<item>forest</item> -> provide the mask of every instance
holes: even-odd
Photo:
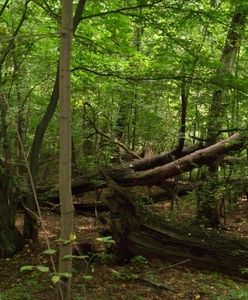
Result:
[[[0,0],[0,300],[41,299],[86,300],[214,299],[227,300],[248,299],[248,103],[248,2],[241,0],[116,0],[112,1],[76,0]]]

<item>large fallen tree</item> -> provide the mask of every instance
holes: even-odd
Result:
[[[104,170],[105,173],[112,178],[117,183],[123,186],[159,185],[162,181],[165,187],[171,185],[166,180],[183,173],[218,160],[220,160],[225,156],[240,151],[247,146],[248,142],[247,136],[243,133],[241,134],[237,133],[228,138],[208,147],[198,150],[198,146],[187,147],[176,155],[172,155],[173,152],[160,154],[151,158],[147,158],[136,160],[126,164]],[[77,195],[100,188],[106,187],[107,185],[102,175],[98,172],[79,177],[72,183],[72,194]],[[56,193],[54,193],[54,197],[56,197]]]
[[[223,163],[225,156],[240,151],[247,146],[248,140],[244,132],[241,134],[235,134],[230,137],[211,146],[205,148],[199,149],[199,145],[195,146],[190,146],[185,148],[179,152],[175,150],[171,152],[160,154],[151,158],[144,158],[103,170],[104,172],[120,185],[128,187],[129,186],[147,185],[148,186],[157,185],[163,187],[165,192],[164,196],[170,198],[174,192],[175,184],[170,178],[212,162],[218,160]],[[79,177],[72,181],[72,195],[79,196],[87,192],[96,190],[106,188],[107,184],[100,171]],[[37,189],[38,195],[42,195],[42,199],[47,199],[55,203],[59,201],[57,188],[51,187],[42,187]],[[191,191],[195,187],[192,183],[188,186],[182,185],[176,183],[177,192],[179,196],[187,193],[187,191]],[[88,210],[95,210],[95,202],[92,209],[90,202],[85,205],[78,205],[79,210],[85,208]],[[21,193],[19,190],[19,199],[22,199]],[[101,208],[105,210],[106,205]]]
[[[133,196],[125,189],[119,186],[154,185],[158,185],[163,184],[165,189],[173,189],[174,182],[169,179],[177,175],[209,163],[213,161],[221,160],[225,156],[239,151],[246,147],[248,140],[244,134],[235,134],[230,137],[209,147],[190,152],[183,156],[175,157],[171,161],[171,156],[167,154],[162,154],[154,158],[136,160],[123,166],[109,169],[83,177],[72,185],[73,193],[78,194],[108,186],[111,191],[111,195],[108,199],[108,203],[111,214],[110,226],[112,235],[116,243],[114,247],[119,258],[125,258],[135,255],[141,255],[163,259],[164,258],[174,262],[185,261],[190,265],[221,271],[229,274],[248,278],[248,274],[241,271],[246,268],[248,264],[248,241],[217,230],[205,228],[188,224],[175,225],[167,222],[159,216],[153,214],[136,202]],[[152,166],[151,170],[148,166]]]
[[[112,236],[116,243],[113,250],[121,260],[136,255],[141,255],[152,258],[166,259],[172,262],[179,262],[184,261],[187,265],[219,271],[244,278],[248,278],[248,272],[243,272],[248,265],[248,239],[242,239],[221,231],[205,228],[191,224],[184,224],[178,225],[167,222],[161,217],[150,212],[135,202],[134,196],[115,183],[106,175],[111,192],[108,198],[111,215],[110,226]]]

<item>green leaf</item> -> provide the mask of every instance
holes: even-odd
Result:
[[[61,277],[59,278],[71,278],[72,276],[72,274],[68,272],[63,272],[65,273],[59,273],[57,274]]]
[[[35,266],[29,265],[24,265],[26,266],[22,266],[20,270],[21,272],[26,271],[34,270],[35,268]]]
[[[53,272],[52,277],[51,279],[54,284],[58,283],[61,279],[70,278],[72,277],[72,274],[68,272],[63,272],[65,273],[54,273]]]
[[[44,273],[50,272],[49,271],[49,267],[44,266],[40,265],[36,266],[36,269],[41,272]]]
[[[56,274],[57,275],[53,275],[51,279],[54,284],[58,283],[60,280],[60,276]]]
[[[104,243],[114,244],[115,242],[112,238],[111,236],[106,236],[108,237],[104,237],[96,238],[97,241],[100,241]]]
[[[49,255],[54,255],[57,251],[54,249],[48,249],[44,251],[43,250],[42,254]]]
[[[62,260],[64,261],[67,260],[72,260],[73,256],[74,255],[65,255]]]
[[[63,245],[67,245],[71,243],[71,241],[69,240],[58,239],[55,241],[59,244]]]

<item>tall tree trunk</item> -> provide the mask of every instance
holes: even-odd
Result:
[[[33,179],[34,185],[36,185],[37,179],[38,170],[39,162],[39,157],[45,133],[52,118],[56,108],[58,102],[59,94],[59,65],[57,69],[56,77],[50,101],[44,114],[38,125],[37,125],[31,148],[29,159],[30,161],[30,171]],[[25,238],[30,239],[36,239],[38,234],[37,225],[37,221],[32,212],[36,210],[36,204],[34,198],[32,194],[32,190],[31,188],[29,193],[28,191],[25,201],[25,205],[27,209],[25,211],[24,223],[24,227],[23,234]],[[79,0],[74,17],[73,22],[73,33],[75,32],[81,20],[82,15],[85,6],[86,0]]]
[[[246,19],[247,11],[240,5],[236,5],[235,9],[222,53],[220,61],[222,66],[217,71],[216,78],[225,77],[232,75],[235,68],[236,57],[239,51],[242,38],[242,34],[246,23]],[[220,218],[218,208],[218,185],[217,164],[214,162],[208,166],[208,170],[204,172],[203,178],[207,183],[201,187],[198,192],[198,216],[200,220],[204,220],[208,226],[218,226],[220,223]],[[217,143],[218,135],[223,125],[223,119],[225,112],[225,108],[227,105],[227,90],[223,88],[214,91],[208,118],[207,133],[207,139],[209,145]]]
[[[72,274],[72,258],[65,259],[65,256],[72,256],[72,245],[71,241],[73,234],[74,212],[71,190],[71,115],[70,92],[70,77],[71,55],[73,24],[73,4],[71,0],[62,0],[62,12],[61,35],[61,40],[59,74],[60,125],[60,146],[59,169],[59,192],[61,208],[60,235],[60,240],[65,242],[61,242],[59,254],[59,273],[64,273]],[[59,285],[59,299],[63,300],[67,300],[71,299],[71,278],[69,277],[62,276]]]

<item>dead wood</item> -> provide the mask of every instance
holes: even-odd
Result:
[[[112,191],[109,201],[111,216],[111,230],[112,236],[116,243],[114,247],[114,251],[121,259],[136,255],[141,255],[152,258],[166,259],[172,262],[186,261],[188,265],[218,271],[239,277],[248,278],[248,273],[242,273],[242,268],[247,268],[248,262],[248,239],[239,238],[219,230],[204,228],[190,224],[173,224],[166,221],[162,218],[149,212],[145,209],[137,204],[132,194],[126,192],[127,191],[116,184],[108,177],[108,184]]]
[[[104,170],[104,172],[120,185],[124,186],[149,185],[147,186],[158,185],[166,180],[175,176],[213,162],[214,161],[221,161],[221,158],[228,154],[242,150],[247,145],[248,141],[247,137],[245,135],[237,133],[226,139],[208,147],[190,153],[175,160],[168,162],[168,155],[158,155],[157,157],[141,159],[120,167],[120,166]],[[106,183],[100,173],[94,173],[77,179],[72,185],[73,193],[82,193],[99,188],[106,187]],[[161,165],[154,167],[159,161]],[[186,153],[190,150],[186,151],[182,153]],[[149,165],[151,168],[147,169]]]
[[[189,153],[173,161],[174,157],[167,153],[150,158],[146,158],[134,161],[123,166],[119,166],[106,169],[104,172],[120,185],[128,187],[129,186],[143,186],[162,185],[170,192],[171,186],[169,179],[188,171],[192,170],[206,164],[206,165],[214,161],[218,161],[221,162],[223,157],[228,154],[234,153],[242,150],[247,145],[248,140],[244,134],[235,134],[230,137],[209,147],[192,152],[195,146],[186,148],[182,150],[181,155]],[[87,192],[96,190],[107,186],[106,182],[100,171],[82,176],[78,177],[72,181],[72,195],[81,195]],[[58,193],[56,189],[54,189],[43,187],[42,189],[38,189],[38,194],[45,196],[48,199],[58,199]],[[47,191],[47,197],[45,194]]]

